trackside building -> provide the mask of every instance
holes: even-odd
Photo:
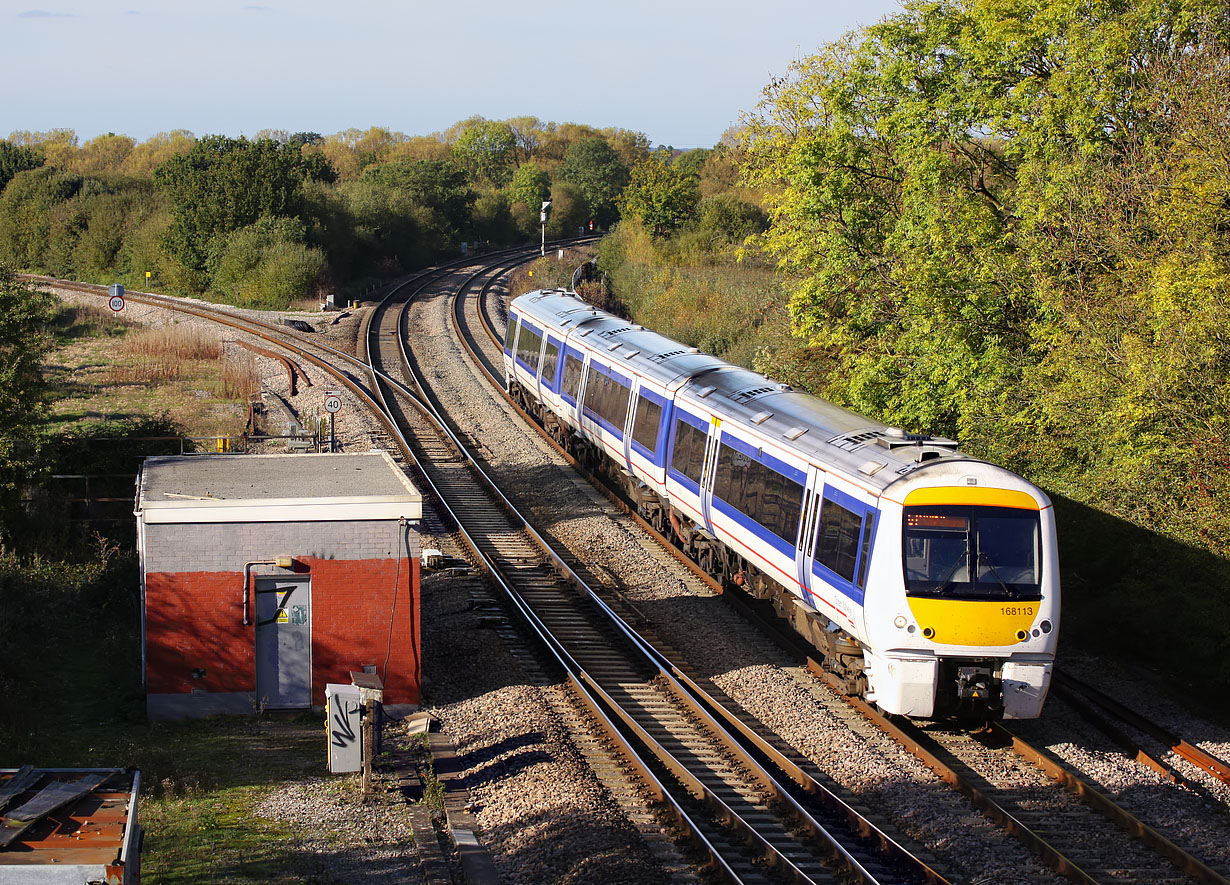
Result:
[[[150,718],[252,713],[261,709],[304,709],[324,704],[325,683],[349,683],[349,672],[371,667],[383,679],[386,705],[419,704],[421,683],[419,610],[421,496],[387,454],[219,455],[153,457],[145,461],[138,481],[136,512],[141,575],[143,670]]]

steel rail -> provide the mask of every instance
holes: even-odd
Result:
[[[942,883],[946,880],[804,771],[791,760],[762,738],[703,689],[679,667],[645,640],[592,589],[586,588],[587,594],[670,682],[677,693],[698,717],[711,721],[731,748],[742,755],[747,753],[746,745],[753,746],[806,792],[819,800],[832,812],[843,819],[850,829],[877,843],[887,858],[904,867],[920,881]],[[492,377],[485,358],[478,353],[461,329],[464,299],[459,298],[454,301],[453,322],[457,336],[474,361],[480,365],[506,400],[522,417],[534,422],[507,394],[498,380]],[[793,807],[804,821],[812,820],[821,833],[828,832],[773,778],[780,796]],[[484,327],[496,345],[502,349],[502,341],[493,332],[483,310],[479,310]],[[570,574],[575,573],[552,551],[550,555]],[[486,297],[488,287],[484,287],[479,299]],[[731,729],[739,734],[738,740],[731,733]]]
[[[812,881],[749,823],[711,790],[656,740],[569,654],[568,659],[581,679],[604,700],[614,715],[621,720],[665,767],[686,786],[691,794],[713,809],[775,861],[774,865],[789,874],[793,881],[803,883]],[[593,604],[597,606],[628,642],[650,661],[670,684],[674,694],[687,704],[691,700],[673,675],[653,662],[642,639],[587,583],[553,548],[549,541],[530,524],[477,461],[452,427],[447,427],[455,446],[464,451],[472,468],[505,509],[551,561],[554,567]],[[808,830],[828,843],[841,860],[865,882],[876,882],[875,878],[761,767],[748,758],[749,767],[758,771],[764,784],[781,801],[790,805]],[[437,401],[417,372],[405,347],[404,318],[408,301],[398,319],[398,341],[407,374],[412,376],[432,408],[436,424],[449,425]],[[518,592],[517,606],[524,616],[531,617],[538,635],[551,632]],[[697,714],[710,721],[710,726],[726,746],[738,752],[738,746],[718,722],[697,709]],[[516,592],[513,587],[505,587],[505,592]],[[481,271],[468,282],[482,276]]]
[[[687,835],[688,839],[708,857],[709,867],[727,881],[737,883],[742,881],[715,846],[705,837],[702,830],[642,759],[610,718],[620,706],[584,670],[566,648],[562,646],[520,594],[503,566],[487,553],[464,519],[431,477],[426,466],[420,462],[419,467],[432,493],[454,522],[459,537],[476,561],[492,578],[510,600],[524,620],[565,674],[575,693],[616,744],[620,753],[632,764],[652,795],[664,805],[666,813]],[[373,359],[369,351],[368,364],[374,376],[390,384],[419,407],[421,412],[463,455],[505,512],[516,520],[516,510],[486,475],[449,427],[440,421],[429,406],[402,383],[375,369]],[[582,587],[584,583],[560,560],[567,574]],[[548,549],[544,539],[538,541]]]
[[[511,598],[519,599],[503,570],[483,550],[475,538],[471,536],[457,513],[414,457],[412,445],[401,432],[387,406],[382,392],[378,400],[345,375],[296,346],[287,344],[285,338],[299,338],[295,333],[225,311],[201,310],[161,296],[134,294],[130,296],[134,302],[172,309],[235,328],[286,348],[321,367],[363,401],[395,439],[409,462],[417,463],[431,492],[453,520],[464,543]],[[730,882],[742,882],[719,852],[709,841],[617,729],[611,722],[608,731],[626,757],[637,769],[649,791],[666,805],[666,812],[689,836],[690,841],[709,857],[709,867]],[[576,663],[564,649],[553,643],[553,637],[540,622],[535,626],[533,611],[523,607],[522,612],[567,674],[576,694],[591,713],[601,721],[609,721],[605,709],[619,707]],[[376,370],[371,364],[329,346],[310,341],[311,346],[320,347],[349,362],[362,365],[368,370],[378,391],[381,382],[390,385],[411,402],[446,438],[450,437],[449,428],[441,425],[415,393],[399,381]],[[106,294],[59,281],[54,281],[60,288],[73,288],[102,296]],[[393,294],[414,280],[393,287]],[[414,279],[434,276],[435,272],[428,272]],[[805,877],[794,881],[809,882]]]
[[[1094,703],[1108,711],[1127,724],[1148,735],[1182,758],[1224,783],[1230,784],[1230,765],[1199,747],[1192,744],[1167,729],[1160,726],[1098,689],[1062,671],[1055,671],[1052,677],[1052,683],[1058,686],[1070,702],[1076,702],[1075,694],[1082,694]]]
[[[1185,873],[1204,885],[1230,885],[1230,881],[1191,854],[1139,819],[1064,766],[1044,751],[1029,744],[1001,723],[991,723],[991,730],[1009,741],[1014,751],[1032,763],[1086,804],[1169,860]]]
[[[862,699],[847,695],[838,681],[797,641],[785,635],[778,626],[757,615],[757,620],[784,645],[805,655],[808,669],[821,678],[841,697],[969,799],[982,812],[1017,838],[1058,872],[1077,882],[1092,883],[1098,881],[985,793],[967,782],[916,739]],[[1051,764],[1035,763],[1063,785],[1069,777],[1073,782],[1070,790],[1189,874],[1212,885],[1227,885],[1226,879],[1091,788],[1084,790],[1074,785],[1081,780],[1066,770],[1051,772]],[[506,394],[513,408],[580,472],[642,526],[646,531],[714,589],[725,594],[726,588],[702,570],[667,538],[639,515],[633,506],[581,464],[543,430],[536,419]],[[1199,747],[1196,752],[1183,756],[1218,777],[1222,763],[1214,757],[1203,759]],[[483,327],[496,348],[503,351],[503,340],[495,331],[485,310],[479,310]],[[1163,731],[1158,739],[1169,744],[1177,752],[1181,740]],[[725,595],[746,611],[752,610],[740,597]],[[1013,748],[1028,746],[1013,735]],[[501,380],[493,378],[493,383],[503,390]],[[1035,761],[1030,753],[1024,752],[1023,757]]]

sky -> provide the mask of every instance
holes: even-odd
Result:
[[[553,1],[445,0],[387,3],[370,0],[277,0],[261,3],[182,0],[0,0],[0,36],[6,71],[0,82],[0,139],[15,131],[75,130],[81,143],[110,131],[143,141],[157,133],[182,128],[195,134],[254,135],[266,129],[328,134],[378,126],[412,135],[429,135],[475,115],[497,120],[518,116],[643,131],[654,146],[710,147],[756,103],[770,79],[849,30],[873,23],[899,10],[897,0],[754,0],[736,5],[690,0]]]

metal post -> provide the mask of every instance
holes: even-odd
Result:
[[[333,454],[336,450],[335,419],[335,412],[329,412],[330,426],[330,441],[329,452]]]
[[[362,752],[362,794],[365,799],[370,799],[372,794],[372,765],[374,750],[375,701],[369,698],[364,705],[361,724]]]

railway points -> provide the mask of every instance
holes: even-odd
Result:
[[[708,631],[698,619],[695,629],[681,632],[697,634],[694,639],[677,630],[678,624],[664,623],[663,619],[678,621],[670,616],[670,611],[690,611],[693,618],[701,618],[702,610],[699,606],[712,604],[716,599],[712,588],[701,588],[695,575],[671,579],[677,582],[695,582],[693,589],[685,592],[677,590],[674,603],[650,598],[638,584],[638,579],[624,576],[620,567],[611,561],[610,552],[627,558],[633,548],[638,548],[647,556],[645,540],[633,536],[625,529],[612,530],[604,527],[581,543],[582,552],[564,552],[567,567],[589,571],[610,587],[603,591],[605,596],[616,601],[622,596],[631,608],[627,619],[639,628],[654,626],[670,640],[688,665],[699,665],[700,676],[729,691],[746,710],[755,710],[760,723],[776,723],[772,728],[783,734],[791,734],[790,716],[780,715],[790,712],[789,705],[783,706],[781,702],[758,708],[755,693],[749,693],[741,683],[751,684],[752,679],[760,679],[762,668],[736,665],[729,669],[729,674],[714,671],[713,660],[723,658],[725,650],[714,647]],[[461,411],[461,439],[481,441],[483,445],[478,452],[479,459],[485,461],[495,474],[505,478],[510,474],[527,474],[530,480],[512,484],[520,489],[516,497],[528,497],[524,487],[537,488],[538,494],[528,493],[530,499],[538,498],[536,512],[540,516],[544,508],[558,508],[560,517],[576,526],[598,520],[596,510],[603,506],[593,492],[586,492],[576,486],[573,480],[561,480],[553,468],[550,473],[529,463],[530,459],[516,457],[511,467],[504,461],[508,454],[506,438],[494,429],[498,419],[490,416],[478,418],[468,412],[468,406]],[[960,849],[955,843],[937,854],[938,869],[948,867],[963,871],[970,881],[975,881],[973,873],[982,861],[969,857],[970,853],[982,850],[984,860],[995,854],[995,863],[983,869],[1000,871],[995,881],[1013,881],[1012,876],[1025,876],[1030,881],[1046,881],[1046,874],[1039,868],[1031,868],[1029,861],[1014,857],[1013,849],[994,828],[987,830],[967,822],[960,838]],[[821,765],[821,774],[831,777],[838,788],[850,792],[850,785],[858,782],[858,777],[851,778],[850,765],[864,766],[863,756],[868,752],[880,755],[886,762],[892,758],[892,752],[879,743],[874,731],[863,732],[857,720],[843,721],[840,712],[827,713],[817,706],[807,714],[816,718],[817,723],[831,720],[834,725],[826,725],[828,736],[822,740],[833,741],[835,746],[851,747],[850,738],[857,735],[856,743],[867,745],[858,751],[846,749],[842,765]],[[905,811],[905,807],[894,807],[886,797],[894,795],[894,791],[881,788],[870,792],[862,791],[858,804],[871,804],[875,817],[884,818],[890,826],[900,826],[904,820],[912,833],[937,846],[954,837],[942,835],[944,813],[930,811],[923,813],[933,819],[923,821]],[[440,327],[436,326],[432,332],[424,334],[426,328],[417,324],[426,320],[411,320],[408,312],[405,326],[395,335],[375,333],[377,340],[410,340],[421,345],[430,342],[432,347],[443,344],[450,349],[453,345],[441,341]],[[755,656],[784,672],[788,670],[789,657],[766,642],[754,652]],[[437,378],[432,383],[443,383],[454,401],[467,400],[473,395],[468,388],[463,389],[459,380],[468,372],[473,377],[473,370],[466,369],[461,375],[448,374],[448,380]],[[705,612],[703,617],[716,617],[718,622],[728,624],[731,633],[721,644],[738,644],[747,641],[739,636],[746,628],[735,628],[728,615],[717,615]],[[455,524],[447,517],[442,517],[434,525],[434,530],[445,540]],[[526,442],[524,438],[518,445],[522,454],[530,451],[539,452],[546,448],[546,441]],[[505,623],[520,637],[524,632],[505,611],[498,615],[485,615],[488,619],[495,617]],[[447,459],[460,457],[455,445],[440,443],[439,448],[440,457]],[[513,554],[517,570],[529,570],[528,556],[534,555],[528,552]],[[962,818],[956,798],[940,800],[939,805],[954,808],[954,820]],[[449,352],[427,370],[429,377],[446,360],[456,360],[456,355]],[[708,660],[697,652],[697,642],[708,643]],[[579,511],[564,513],[561,504],[567,498],[570,507],[581,505]],[[886,769],[900,764],[902,772],[910,771],[909,763],[893,760]],[[922,776],[916,773],[902,774],[909,781],[923,782]],[[347,371],[354,377],[363,377],[353,364]],[[593,545],[593,540],[602,538],[599,544],[610,546],[609,551]],[[804,740],[803,744],[814,754],[817,745]],[[557,534],[561,531],[557,523],[546,533]],[[494,305],[499,296],[488,294],[486,298]],[[555,484],[561,482],[562,495],[556,493]],[[471,305],[480,299],[472,297],[465,300]],[[905,797],[898,788],[895,794],[899,800]],[[491,794],[481,794],[478,799],[479,806],[486,796]],[[484,812],[479,807],[479,821],[484,820]],[[615,537],[623,538],[613,544],[609,539]],[[800,682],[792,677],[791,684],[798,686]],[[397,380],[404,385],[406,380],[403,376]],[[798,679],[806,678],[800,673],[796,673]],[[963,878],[959,872],[953,880]],[[921,796],[915,796],[910,802],[917,801]],[[418,303],[422,305],[429,303],[428,299]],[[399,369],[388,374],[401,374]],[[386,430],[390,440],[394,434]],[[1209,826],[1217,826],[1215,818]],[[459,275],[459,282],[468,275]],[[410,469],[416,469],[407,460]],[[464,754],[465,746],[458,748]],[[365,394],[372,396],[369,388]],[[810,708],[799,706],[798,710]]]

